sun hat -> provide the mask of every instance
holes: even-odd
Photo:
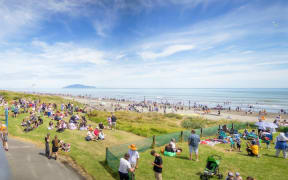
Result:
[[[132,145],[128,146],[130,149],[136,151],[137,149],[136,145],[134,144],[130,144]]]
[[[235,173],[236,176],[240,176],[240,173],[238,172]]]
[[[229,171],[228,176],[232,176],[233,178],[234,175],[231,171],[230,173]]]

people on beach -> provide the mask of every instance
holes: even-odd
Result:
[[[130,156],[129,153],[125,153],[124,157],[120,159],[120,164],[118,169],[119,177],[120,175],[120,180],[129,180],[129,172],[134,172],[134,168],[132,168],[130,163],[129,160]]]
[[[161,157],[158,153],[157,154],[155,150],[151,150],[150,154],[155,157],[154,162],[152,162],[154,174],[156,180],[162,180],[162,174],[163,162]]]
[[[191,133],[188,139],[189,153],[189,160],[192,160],[192,154],[194,151],[196,158],[195,160],[198,161],[198,148],[200,141],[200,139],[199,134],[198,136],[195,132],[195,130],[191,130]]]

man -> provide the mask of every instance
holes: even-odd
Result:
[[[192,153],[194,152],[196,156],[196,161],[200,161],[198,159],[198,146],[200,142],[200,138],[199,135],[195,134],[195,130],[191,130],[191,133],[188,139],[188,143],[189,149],[190,154],[189,159],[192,160]]]
[[[134,170],[131,166],[131,165],[128,160],[129,160],[130,156],[127,152],[124,156],[125,157],[120,159],[120,163],[118,171],[119,172],[120,180],[129,180],[129,174],[127,173],[131,172],[134,172]]]
[[[111,119],[112,123],[112,130],[114,126],[115,131],[116,129],[116,123],[117,119],[115,115],[112,113]]]
[[[162,174],[163,162],[161,156],[154,151],[156,150],[152,150],[151,153],[151,155],[155,157],[154,163],[153,161],[152,164],[155,167],[153,167],[155,178],[157,180],[162,180]]]
[[[137,170],[138,166],[138,162],[140,157],[138,152],[137,149],[136,145],[135,144],[131,144],[129,147],[129,152],[128,152],[130,156],[129,161],[131,165],[132,168],[136,168]]]
[[[131,167],[135,169],[135,171],[138,167],[138,165],[139,157],[140,157],[135,144],[131,144],[129,147],[129,152],[128,152],[130,156],[129,161],[131,165]],[[136,179],[135,178],[135,174],[133,172],[132,174],[132,180]]]

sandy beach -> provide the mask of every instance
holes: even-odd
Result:
[[[185,116],[200,116],[207,119],[212,120],[222,120],[224,119],[233,121],[250,122],[257,122],[259,118],[259,116],[258,112],[254,112],[251,114],[241,111],[229,110],[231,111],[225,110],[221,110],[221,114],[219,116],[217,110],[211,110],[209,114],[204,113],[201,109],[197,108],[192,108],[188,109],[186,106],[186,109],[182,110],[166,109],[166,113],[172,113],[179,114]],[[129,104],[132,104],[136,102],[121,101],[111,100],[99,99],[84,97],[82,97],[60,96],[66,99],[69,99],[77,101],[81,103],[86,104],[93,109],[109,111],[111,112],[115,111],[115,108],[119,108],[121,110],[128,110],[129,106]],[[279,114],[277,113],[267,113],[265,116],[265,121],[269,122],[273,122],[275,119]],[[288,115],[286,114],[281,114],[281,121],[285,120],[283,119],[288,119]],[[149,112],[147,108],[140,108],[138,107],[139,112]],[[159,109],[158,113],[164,113],[163,109]]]

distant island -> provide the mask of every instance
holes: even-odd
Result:
[[[70,89],[74,88],[77,89],[75,88],[80,89],[92,89],[97,87],[93,86],[89,86],[78,84],[74,84],[72,85],[71,85],[63,87],[65,89],[70,88]]]

